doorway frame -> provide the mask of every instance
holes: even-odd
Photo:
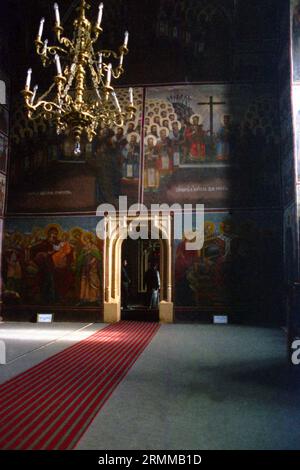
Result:
[[[141,228],[147,228],[149,234],[155,232],[160,241],[160,248],[161,252],[160,261],[160,269],[161,283],[159,309],[159,321],[163,323],[173,323],[174,319],[172,264],[173,245],[172,242],[172,218],[170,214],[161,214],[156,214],[132,216],[128,215],[105,215],[105,230],[106,232],[104,248],[104,322],[109,323],[117,322],[121,320],[121,267],[122,245],[127,236],[133,229],[132,222],[138,223]]]

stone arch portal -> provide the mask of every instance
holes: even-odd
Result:
[[[104,322],[111,323],[120,321],[121,317],[121,261],[122,243],[135,228],[137,223],[142,234],[144,228],[149,234],[160,240],[161,258],[160,270],[161,280],[161,286],[159,308],[159,321],[166,323],[173,323],[173,300],[172,263],[172,220],[170,215],[156,214],[155,215],[134,217],[126,215],[106,215],[105,226],[106,233],[104,251]]]

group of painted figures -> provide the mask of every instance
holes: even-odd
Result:
[[[200,114],[190,114],[184,117],[178,114],[172,104],[162,100],[147,100],[146,104],[143,124],[144,132],[144,159],[145,163],[144,182],[145,189],[154,189],[159,187],[161,179],[173,173],[177,168],[182,167],[230,160],[231,156],[230,146],[234,131],[230,115],[223,115],[222,124],[214,136],[214,153],[212,153],[212,138],[210,130],[204,129],[203,118]],[[107,153],[114,154],[121,179],[126,180],[139,179],[141,152],[141,131],[142,119],[138,117],[131,121],[124,127],[118,127],[113,130],[109,129],[102,129],[98,138],[99,159]]]
[[[46,305],[65,304],[70,305],[99,304],[102,296],[102,254],[99,240],[96,236],[77,227],[65,232],[61,228],[58,224],[50,224],[45,229],[35,228],[31,234],[23,234],[16,232],[5,234],[3,275],[4,281],[3,291],[7,301],[18,301]]]

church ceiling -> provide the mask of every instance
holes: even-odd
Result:
[[[104,31],[102,39],[105,46],[117,49],[127,28],[130,32],[129,54],[126,58],[124,83],[140,84],[160,82],[174,82],[212,80],[261,80],[261,75],[268,73],[267,81],[273,76],[278,46],[278,12],[280,1],[275,0],[120,0],[104,1],[104,15],[103,19]],[[34,41],[41,16],[45,16],[46,20],[45,30],[50,39],[52,35],[51,29],[54,21],[53,0],[6,0],[4,8],[4,21],[0,27],[0,50],[1,45],[6,59],[1,61],[14,71],[14,75],[20,83],[27,67],[31,65],[38,72],[42,70],[34,50]],[[71,32],[75,9],[81,0],[59,0],[61,15],[66,32]],[[93,17],[97,14],[98,0],[91,0],[92,7],[89,14]],[[267,70],[266,63],[271,64]]]

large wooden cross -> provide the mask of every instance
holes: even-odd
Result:
[[[210,102],[202,102],[196,103],[201,106],[204,105],[208,105],[210,108],[210,134],[211,140],[213,137],[213,110],[215,105],[223,105],[227,103],[223,102],[214,102],[213,97],[214,96],[210,96],[209,101]]]

